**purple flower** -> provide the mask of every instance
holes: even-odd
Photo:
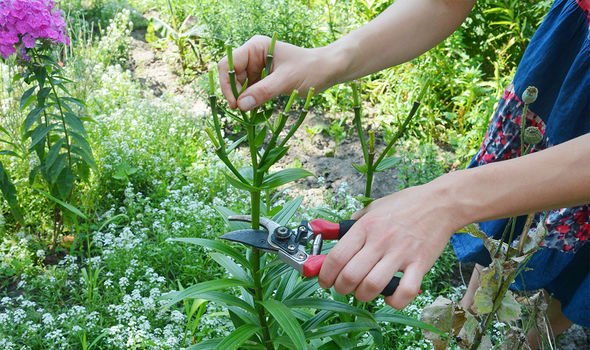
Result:
[[[69,38],[66,33],[66,25],[60,11],[55,8],[54,0],[0,0],[0,55],[6,59],[18,50],[18,54],[23,58],[27,60],[26,49],[34,48],[38,41],[45,41],[53,43],[60,43],[69,44]]]

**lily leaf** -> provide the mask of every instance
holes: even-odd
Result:
[[[266,189],[272,189],[277,188],[281,186],[290,182],[298,180],[309,176],[313,176],[313,174],[306,170],[298,168],[293,168],[289,169],[284,169],[269,175],[264,178],[261,188]]]
[[[283,330],[291,340],[296,349],[305,349],[307,348],[305,335],[301,326],[297,320],[292,314],[290,309],[282,303],[276,300],[270,299],[261,303],[264,307],[273,317],[276,320]]]
[[[225,337],[222,341],[218,343],[215,349],[224,350],[232,350],[237,349],[261,329],[261,327],[256,325],[244,324],[233,331],[230,335]]]

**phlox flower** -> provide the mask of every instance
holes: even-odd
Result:
[[[3,58],[7,58],[18,50],[19,54],[22,58],[27,59],[26,53],[26,49],[34,48],[38,41],[47,41],[53,43],[60,43],[69,44],[69,38],[66,33],[66,25],[60,11],[55,8],[55,4],[53,0],[0,0],[0,54]]]

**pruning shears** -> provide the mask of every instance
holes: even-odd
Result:
[[[260,229],[240,229],[225,234],[220,238],[243,244],[276,254],[281,260],[297,270],[305,277],[314,277],[318,275],[326,256],[321,253],[324,239],[333,240],[338,240],[346,234],[356,221],[352,220],[346,220],[336,223],[321,219],[316,219],[309,221],[303,221],[295,230],[267,218],[260,218]],[[394,293],[399,284],[400,278],[395,275],[390,281],[381,294],[388,297]],[[251,223],[252,219],[250,215],[237,215],[228,217],[229,221],[247,222]],[[306,249],[307,243],[311,243],[311,251],[307,254]]]

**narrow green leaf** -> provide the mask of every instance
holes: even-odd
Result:
[[[57,155],[56,159],[49,168],[45,168],[44,174],[48,182],[53,185],[57,182],[58,178],[62,171],[67,165],[67,157],[65,153],[62,153]]]
[[[34,130],[31,135],[31,144],[29,148],[31,150],[35,149],[35,148],[39,143],[44,141],[46,136],[51,130],[55,128],[55,124],[48,125],[50,126],[41,125],[34,129]]]
[[[245,222],[233,221],[229,221],[228,217],[237,215],[239,214],[235,212],[228,208],[220,206],[216,206],[215,208],[219,213],[228,227],[232,230],[247,229],[252,228],[250,227],[252,226]]]
[[[1,124],[0,127],[0,132],[1,132],[8,136],[9,137],[11,137],[11,133],[4,127]]]
[[[363,174],[367,174],[368,170],[366,164],[360,165],[356,164],[352,163],[354,164],[351,164],[355,170],[356,169],[359,173]]]
[[[207,248],[223,253],[233,258],[237,262],[244,266],[249,266],[249,264],[243,253],[237,250],[225,243],[221,241],[207,239],[201,238],[188,238],[170,238],[166,241],[171,242],[180,242],[198,245]]]
[[[33,86],[24,92],[21,98],[20,103],[20,111],[24,110],[27,106],[31,104],[35,97],[33,94],[37,86]]]
[[[230,312],[230,316],[232,316],[232,322],[236,328],[244,324],[260,325],[259,320],[256,313],[246,312],[241,308],[231,307],[227,307]]]
[[[211,339],[203,341],[188,348],[190,350],[214,350],[216,349],[218,344],[224,339],[222,338],[214,338],[216,339]]]
[[[241,299],[225,292],[211,291],[213,292],[208,292],[200,294],[200,299],[202,299],[213,302],[218,303],[224,304],[229,307],[230,306],[237,307],[242,309],[247,312],[254,314],[257,312],[252,305]]]
[[[80,157],[84,163],[94,170],[97,168],[95,160],[92,154],[87,152],[86,150],[81,148],[74,144],[71,148],[71,152],[76,155]]]
[[[301,299],[288,299],[283,301],[284,305],[290,308],[308,308],[313,309],[326,310],[335,312],[340,313],[351,314],[363,317],[370,319],[374,319],[373,318],[372,314],[367,311],[353,306],[348,304],[327,299],[307,298]]]
[[[55,197],[50,194],[38,189],[36,189],[39,193],[43,194],[46,197],[62,207],[72,213],[84,219],[87,219],[86,215],[84,214],[78,209],[72,205],[61,200]]]
[[[0,161],[0,190],[3,196],[6,200],[14,215],[18,220],[22,220],[22,211],[18,203],[16,188],[11,180],[2,163]]]
[[[285,273],[282,277],[279,285],[276,290],[276,295],[275,299],[284,300],[293,292],[293,290],[300,278],[299,272],[293,269],[290,271]]]
[[[269,175],[264,178],[261,188],[266,189],[273,189],[281,186],[290,182],[298,180],[309,176],[313,176],[313,174],[307,170],[296,168],[290,169],[284,169]]]
[[[85,150],[90,154],[92,153],[90,144],[86,138],[86,137],[76,131],[70,130],[69,133],[73,142],[72,143],[72,144],[76,144],[80,147]]]
[[[24,125],[24,132],[28,132],[33,125],[38,121],[39,117],[44,110],[45,110],[46,106],[42,106],[33,109],[28,113],[23,125]]]
[[[65,140],[64,138],[60,138],[58,141],[53,144],[49,150],[45,159],[45,165],[46,169],[50,169],[53,165],[57,158],[60,153],[61,148]]]
[[[307,279],[296,285],[296,286],[292,293],[287,296],[287,299],[292,299],[305,298],[311,295],[317,291],[320,287],[316,279]]]
[[[83,109],[86,107],[86,104],[80,99],[68,96],[64,96],[66,97],[61,97],[61,99],[66,101],[71,102],[75,104],[79,107]]]
[[[264,307],[273,317],[279,324],[283,330],[291,340],[297,349],[304,349],[307,347],[304,332],[296,318],[292,314],[290,310],[282,303],[276,300],[269,299],[261,303]]]
[[[374,329],[378,329],[379,325],[374,322],[360,321],[355,322],[346,322],[324,326],[311,331],[306,332],[305,335],[307,339],[324,338],[344,334],[351,332],[359,333],[360,332],[365,332]]]
[[[232,350],[237,349],[245,342],[249,339],[261,329],[261,327],[249,324],[245,324],[236,329],[227,336],[219,343],[217,345],[214,349],[221,350]]]
[[[66,125],[70,127],[71,129],[84,137],[87,137],[86,131],[84,127],[83,123],[78,116],[72,113],[67,113],[64,115],[64,119],[66,123]]]
[[[219,265],[226,269],[227,272],[233,277],[244,281],[248,283],[252,282],[245,270],[237,264],[225,254],[215,253],[211,253],[210,255],[212,259],[216,261]]]
[[[21,156],[15,152],[10,150],[0,150],[0,155],[5,155],[12,156],[17,158],[21,158]]]
[[[284,147],[276,146],[276,147],[269,151],[268,155],[265,157],[259,166],[260,172],[263,173],[265,172],[273,165],[286,155],[289,149],[289,147]]]
[[[397,324],[401,324],[430,331],[439,334],[444,334],[446,333],[433,326],[416,319],[409,316],[404,315],[399,312],[388,307],[386,307],[381,310],[375,313],[374,317],[377,322],[388,322]]]
[[[304,198],[300,196],[286,203],[280,211],[272,217],[272,220],[282,225],[286,225],[291,219],[294,215],[300,206]]]
[[[226,152],[229,154],[230,153],[235,149],[242,143],[247,139],[247,135],[245,135],[235,141],[226,148]]]
[[[305,322],[304,322],[302,326],[305,332],[311,331],[312,330],[316,328],[321,324],[322,324],[335,315],[332,311],[321,310],[311,318]]]
[[[380,172],[387,170],[399,164],[400,162],[400,158],[396,157],[387,157],[382,160],[377,166],[375,170],[375,171]]]
[[[268,129],[266,126],[262,128],[256,135],[254,142],[255,147],[258,148],[263,144],[267,134]]]
[[[68,198],[70,195],[74,185],[74,178],[71,170],[69,167],[65,167],[61,172],[57,180],[56,184],[58,191],[62,198]]]
[[[46,105],[46,101],[45,101],[47,97],[51,91],[51,88],[49,87],[43,87],[45,88],[41,88],[37,94],[37,102],[39,106]]]
[[[226,174],[226,179],[230,184],[231,185],[239,189],[244,190],[250,192],[254,191],[258,191],[258,189],[250,184],[245,183],[228,174]]]
[[[163,296],[162,299],[168,299],[167,307],[185,299],[194,299],[198,298],[202,299],[201,295],[208,292],[221,290],[222,289],[227,289],[240,286],[245,286],[250,287],[250,285],[241,280],[233,279],[217,279],[219,280],[214,280],[198,283],[178,292],[168,294]]]

